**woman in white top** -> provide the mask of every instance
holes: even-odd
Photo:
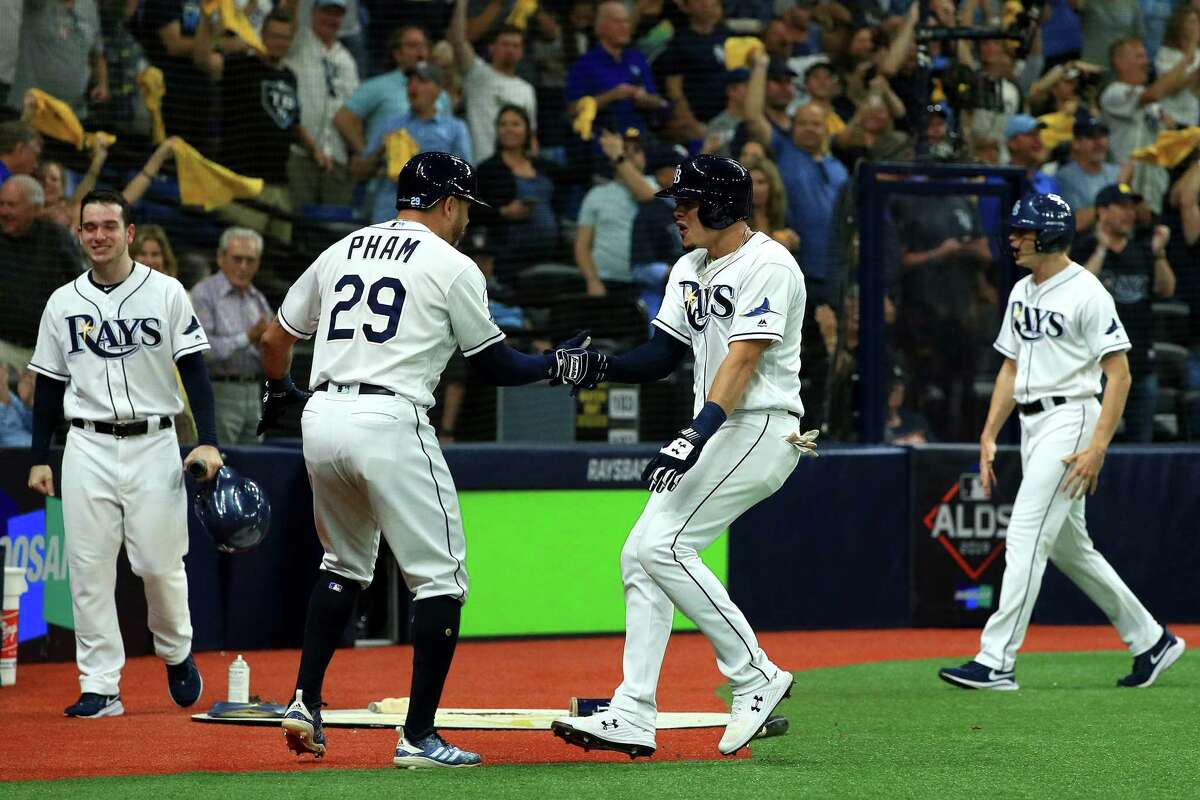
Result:
[[[1186,56],[1190,58],[1192,78],[1185,86],[1173,95],[1162,99],[1161,106],[1166,115],[1179,127],[1200,126],[1200,25],[1200,10],[1190,6],[1181,6],[1172,13],[1167,23],[1162,45],[1158,50],[1155,60],[1156,71],[1161,75],[1175,67]]]

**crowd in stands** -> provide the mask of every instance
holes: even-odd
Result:
[[[1075,210],[1078,233],[1071,255],[1110,287],[1135,344],[1131,359],[1135,381],[1121,435],[1128,441],[1200,436],[1200,0],[1052,0],[1040,5],[989,0],[383,0],[0,0],[0,266],[6,278],[0,337],[0,445],[18,442],[31,388],[22,371],[46,296],[82,268],[73,232],[80,198],[96,184],[121,188],[143,222],[134,249],[139,260],[185,281],[209,336],[222,442],[253,442],[258,399],[257,341],[283,291],[321,248],[356,226],[393,217],[397,170],[415,152],[443,149],[478,166],[482,199],[462,246],[484,269],[498,322],[532,348],[544,347],[569,319],[595,312],[608,346],[623,347],[647,337],[671,265],[683,252],[670,201],[653,196],[688,154],[703,151],[739,158],[755,180],[752,223],[794,252],[807,278],[804,401],[811,420],[837,438],[854,439],[858,365],[858,256],[860,235],[881,237],[885,304],[888,441],[972,441],[978,434],[998,356],[992,351],[1007,257],[998,198],[893,193],[882,230],[861,230],[856,222],[856,170],[865,161],[1017,166],[1033,190],[1061,194]],[[180,141],[240,176],[261,180],[261,190],[205,213],[179,204],[173,178]],[[37,91],[65,103],[92,136],[82,150],[34,130]],[[443,438],[454,439],[470,374],[460,364],[442,386]],[[952,27],[998,35],[943,36]]]

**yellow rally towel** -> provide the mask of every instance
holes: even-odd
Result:
[[[386,169],[388,178],[395,181],[403,167],[421,149],[406,129],[402,128],[390,132],[385,138],[387,165]]]
[[[748,67],[751,56],[758,50],[763,48],[763,44],[756,36],[727,37],[724,47],[726,70],[731,70]]]
[[[1194,126],[1178,130],[1160,132],[1154,144],[1134,150],[1131,157],[1135,160],[1170,168],[1174,167],[1180,163],[1195,149],[1200,145],[1200,127]]]
[[[191,146],[179,139],[173,147],[177,171],[181,203],[188,205],[201,205],[207,212],[225,205],[235,199],[245,199],[257,197],[263,189],[263,180],[259,178],[249,178],[235,173],[223,166],[205,158]]]
[[[151,117],[152,127],[152,140],[155,145],[160,144],[166,137],[162,113],[162,99],[165,94],[165,84],[162,71],[156,67],[149,67],[138,74],[137,81],[141,96]]]
[[[72,143],[78,148],[82,148],[84,141],[84,133],[82,125],[76,115],[66,103],[38,89],[34,88],[29,90],[34,100],[34,111],[31,123],[35,129],[47,136]]]
[[[506,24],[508,24],[523,30],[527,27],[529,18],[538,10],[539,5],[538,0],[516,0],[513,8],[506,20]]]
[[[258,34],[242,10],[238,8],[233,0],[220,0],[217,4],[221,22],[224,29],[233,33],[260,53],[264,53],[265,49]]]
[[[835,136],[846,128],[846,124],[835,111],[829,110],[826,116],[827,135],[831,137]]]
[[[1075,118],[1073,114],[1062,112],[1054,112],[1037,117],[1039,121],[1047,126],[1040,131],[1040,138],[1044,147],[1050,150],[1065,142],[1073,141],[1073,129]]]
[[[593,96],[584,96],[577,101],[576,112],[572,127],[584,141],[590,141],[593,134],[593,126],[598,110],[598,104]]]

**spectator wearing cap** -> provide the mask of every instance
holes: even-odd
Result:
[[[832,65],[825,60],[818,60],[808,65],[804,72],[803,86],[810,102],[820,103],[830,110],[827,115],[830,136],[838,134],[853,117],[856,110],[856,104],[843,93],[840,80]],[[893,118],[903,118],[905,111],[904,104],[894,93],[883,76],[877,75],[872,81],[871,90],[885,99],[889,112]]]
[[[289,190],[294,208],[300,209],[312,205],[349,205],[355,186],[348,169],[349,155],[345,142],[334,125],[334,116],[359,87],[359,75],[354,57],[338,39],[339,28],[346,13],[346,0],[315,0],[308,26],[299,25],[288,55],[282,63],[296,75],[300,107],[300,122],[315,144],[315,154],[296,142],[291,145],[287,167]]]
[[[1059,185],[1055,179],[1041,171],[1041,166],[1046,162],[1046,152],[1040,133],[1045,124],[1026,114],[1018,114],[1009,118],[1005,128],[1005,138],[1011,165],[1024,169],[1033,191],[1042,194],[1059,194]]]
[[[392,31],[388,40],[388,49],[394,65],[393,69],[364,82],[335,114],[334,125],[348,146],[351,156],[361,156],[366,149],[366,142],[380,134],[381,126],[390,118],[407,113],[409,109],[407,71],[417,64],[429,60],[430,50],[426,33],[419,26],[405,25]],[[436,99],[439,112],[452,113],[452,102],[444,90]]]
[[[672,266],[683,254],[683,245],[674,217],[675,201],[671,198],[652,197],[640,205],[633,223],[630,258],[632,277],[638,288],[639,298],[645,306],[648,319],[655,319],[662,304],[667,277]],[[650,147],[646,155],[646,171],[658,186],[669,186],[672,182],[675,170],[687,155],[679,146],[657,144]]]
[[[937,103],[927,106],[926,131],[926,143],[927,153],[932,157],[939,160],[949,160],[957,153],[957,146],[951,132],[951,112],[944,104]]]
[[[523,108],[530,123],[536,123],[537,116],[536,94],[533,85],[516,75],[516,69],[524,55],[524,36],[521,30],[511,25],[501,26],[488,46],[490,63],[478,57],[466,34],[466,0],[457,0],[447,38],[453,46],[458,69],[464,74],[465,116],[471,135],[475,158],[482,162],[491,157],[496,145],[496,120],[501,108],[511,105]]]
[[[836,277],[837,271],[830,268],[830,245],[833,228],[833,215],[839,193],[849,176],[845,166],[829,153],[826,108],[810,103],[797,110],[787,134],[771,124],[764,112],[764,90],[760,78],[751,82],[746,104],[747,128],[751,136],[773,151],[787,190],[789,227],[803,233],[799,260],[814,298],[823,298],[823,291],[835,292],[837,287],[825,286],[827,278]],[[757,53],[759,61],[767,56]]]
[[[360,12],[360,0],[346,0],[341,4],[345,10],[336,31],[337,40],[350,52],[355,61],[359,77],[368,74],[367,49]],[[320,0],[279,0],[274,4],[286,10],[293,10],[298,29],[303,29],[309,26],[313,8],[320,5]],[[271,4],[269,0],[259,0],[258,4],[270,10]],[[248,1],[245,10],[248,16],[251,12],[249,7],[256,4]],[[237,6],[242,8],[242,0],[235,0]],[[376,71],[383,69],[379,67]]]
[[[725,108],[708,122],[703,151],[731,158],[732,151],[731,144],[735,137],[738,129],[745,120],[745,100],[752,71],[746,67],[725,72],[724,81],[726,103]]]
[[[495,122],[496,151],[479,165],[478,175],[480,196],[492,207],[474,206],[471,212],[471,222],[486,228],[487,248],[493,255],[496,277],[503,283],[511,285],[515,274],[523,268],[554,259],[558,240],[558,225],[554,210],[556,169],[552,163],[533,155],[534,133],[528,112],[520,106],[510,105],[501,109]]]
[[[1074,212],[1077,230],[1082,231],[1091,228],[1095,221],[1094,199],[1103,187],[1119,182],[1121,167],[1106,160],[1109,147],[1109,130],[1103,120],[1095,117],[1082,117],[1075,122],[1070,149],[1070,160],[1058,169],[1055,176],[1060,188],[1060,194]]]
[[[1153,57],[1157,74],[1167,73],[1190,56],[1190,70],[1193,76],[1185,86],[1173,94],[1164,98],[1161,103],[1164,114],[1177,126],[1184,127],[1200,125],[1200,61],[1200,6],[1181,6],[1173,12],[1167,22],[1163,44]]]
[[[656,62],[655,67],[663,78],[666,97],[672,102],[671,138],[682,142],[702,139],[705,135],[705,123],[721,112],[726,102],[722,79],[725,73],[724,42],[732,33],[724,23],[721,0],[680,0],[689,24],[676,30],[666,50]]]
[[[791,132],[793,108],[797,95],[794,79],[797,75],[786,62],[775,58],[771,58],[766,69],[764,91],[763,112],[772,129],[787,135]],[[753,90],[753,81],[747,92],[747,98]]]
[[[633,280],[630,263],[632,228],[640,204],[652,200],[658,185],[644,175],[646,159],[641,137],[637,129],[629,129],[624,138],[605,130],[599,136],[601,148],[617,179],[591,188],[584,197],[579,214],[574,248],[575,262],[586,282],[587,294],[594,296],[605,296],[610,285],[631,284]]]
[[[585,97],[594,97],[598,108],[596,127],[618,131],[633,128],[643,132],[647,127],[647,113],[665,108],[668,102],[660,97],[649,66],[638,50],[629,47],[631,32],[629,12],[620,0],[606,0],[597,6],[595,24],[597,44],[575,61],[568,73],[565,90],[569,114],[574,116],[579,101]]]
[[[1135,229],[1136,205],[1144,199],[1126,184],[1113,184],[1102,189],[1094,199],[1098,220],[1095,229],[1076,239],[1071,251],[1071,258],[1099,277],[1113,296],[1120,321],[1124,326],[1133,346],[1128,355],[1133,382],[1125,410],[1124,439],[1135,442],[1151,442],[1153,435],[1153,421],[1158,392],[1158,380],[1154,363],[1152,299],[1173,297],[1175,290],[1175,275],[1164,253],[1171,233],[1166,226],[1157,226],[1152,233]]]
[[[395,216],[396,190],[395,181],[387,177],[387,138],[391,133],[402,130],[406,131],[421,151],[438,151],[450,153],[470,162],[474,160],[470,137],[465,124],[461,119],[437,109],[437,98],[441,92],[445,76],[441,68],[431,62],[420,62],[408,70],[407,92],[410,107],[408,112],[390,117],[381,124],[378,134],[368,141],[365,157],[353,159],[351,167],[356,178],[375,177],[369,190],[373,198],[370,214],[372,222],[387,221]]]

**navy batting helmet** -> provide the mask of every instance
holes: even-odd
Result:
[[[707,154],[699,154],[684,161],[677,168],[671,185],[657,192],[656,196],[695,201],[699,203],[698,215],[702,226],[713,229],[723,229],[751,215],[752,192],[753,185],[750,173],[738,162],[728,158]]]
[[[445,152],[429,151],[414,155],[402,168],[397,178],[397,209],[429,209],[447,196],[459,197],[484,206],[489,206],[478,197],[476,173],[472,166],[463,159]]]
[[[1007,227],[1011,230],[1031,230],[1036,232],[1035,248],[1038,253],[1068,251],[1074,236],[1075,230],[1074,215],[1068,203],[1056,194],[1029,194],[1022,198],[1015,204],[1007,221]]]
[[[270,523],[270,502],[256,482],[240,476],[232,467],[223,466],[212,480],[201,487],[194,500],[194,512],[206,529],[218,550],[229,553],[243,552],[257,546],[266,536]]]

